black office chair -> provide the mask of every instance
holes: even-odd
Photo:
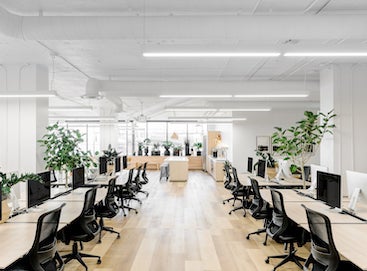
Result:
[[[36,233],[34,241],[32,247],[26,256],[12,266],[5,270],[20,270],[39,271],[54,270],[56,271],[64,269],[64,262],[61,257],[57,250],[57,241],[56,236],[60,218],[61,210],[65,205],[63,202],[60,207],[42,214],[38,219]]]
[[[271,189],[271,193],[273,206],[272,219],[267,228],[266,229],[266,238],[269,236],[277,242],[282,243],[289,249],[289,253],[287,254],[272,256],[268,256],[264,262],[269,263],[269,259],[273,258],[284,259],[272,269],[275,270],[279,267],[290,261],[294,262],[302,269],[304,268],[300,262],[306,260],[296,254],[296,250],[294,245],[297,241],[298,245],[303,244],[304,238],[304,230],[291,220],[287,217],[286,212],[284,206],[283,196],[279,191]]]
[[[233,180],[232,176],[230,172],[230,164],[225,163],[224,166],[225,178],[224,185],[225,189],[229,190],[232,193],[236,188],[236,186]],[[233,196],[227,199],[223,200],[223,204],[227,203],[225,202],[230,202],[231,200],[235,200],[235,197]],[[236,199],[241,201],[243,200],[241,199]]]
[[[140,180],[140,183],[144,185],[148,184],[149,180],[146,173],[146,170],[148,162],[145,162],[143,165],[142,175],[141,173],[142,180]]]
[[[67,244],[73,241],[72,252],[69,254],[61,256],[65,259],[65,264],[74,259],[78,260],[80,264],[84,266],[87,271],[89,269],[82,258],[98,258],[97,263],[100,264],[101,260],[100,256],[83,253],[79,252],[77,242],[88,242],[94,239],[99,233],[101,229],[96,219],[95,211],[94,206],[96,195],[97,188],[92,188],[86,192],[85,196],[83,209],[81,213],[78,218],[77,218],[64,228],[60,231],[58,236],[60,240]]]
[[[117,238],[120,238],[120,233],[114,230],[113,231],[113,227],[105,227],[103,218],[112,218],[116,216],[119,212],[119,208],[115,200],[115,190],[116,178],[113,178],[109,181],[107,193],[105,198],[97,204],[95,205],[96,215],[99,219],[99,224],[101,228],[101,230],[99,234],[99,238],[98,242],[101,243],[101,239],[102,231],[108,231],[108,232],[117,234]]]
[[[346,261],[341,261],[339,254],[335,246],[332,233],[331,224],[329,218],[325,215],[315,211],[308,208],[302,204],[306,211],[311,237],[311,253],[304,265],[304,271],[324,271],[361,270],[350,262]]]
[[[254,196],[251,204],[249,208],[249,211],[252,216],[253,217],[258,220],[263,219],[264,219],[264,226],[262,229],[258,229],[257,231],[249,233],[246,238],[250,240],[250,236],[254,234],[258,234],[266,232],[266,229],[270,222],[272,217],[272,209],[269,204],[269,203],[264,200],[262,198],[257,180],[250,178],[251,184],[252,189],[254,193]]]
[[[131,210],[135,211],[136,215],[138,213],[137,209],[131,207],[125,204],[125,201],[128,201],[136,199],[135,195],[136,195],[132,188],[134,170],[133,168],[129,170],[127,183],[123,185],[117,185],[116,188],[115,195],[118,199],[120,202],[120,206],[119,206],[123,211],[124,216],[126,216],[125,210],[126,208],[129,212]]]
[[[236,187],[233,191],[232,194],[234,198],[234,202],[242,197],[241,202],[242,202],[241,206],[237,207],[236,207],[229,212],[229,214],[231,214],[236,211],[239,210],[244,210],[244,216],[246,216],[245,203],[245,197],[249,195],[249,189],[241,184],[239,181],[236,168],[234,167],[232,167],[232,171],[234,182]]]
[[[146,191],[142,190],[143,183],[141,183],[145,180],[142,180],[142,178],[141,173],[144,165],[142,165],[137,168],[137,172],[135,178],[134,177],[132,188],[135,193],[135,194],[142,193],[147,197],[149,196],[149,193]],[[141,199],[136,199],[140,204],[143,203],[139,200]]]

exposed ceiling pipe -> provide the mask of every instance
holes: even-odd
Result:
[[[106,94],[123,97],[156,97],[160,95],[167,94],[215,94],[219,93],[238,94],[257,92],[262,92],[266,93],[271,92],[297,92],[307,91],[311,93],[319,91],[319,83],[316,81],[308,81],[306,90],[303,81],[193,81],[195,82],[187,81],[128,81],[106,80],[100,80],[99,83],[100,91]]]
[[[28,40],[76,40],[127,39],[131,40],[142,39],[190,39],[207,40],[230,39],[253,40],[306,39],[365,39],[367,35],[367,15],[339,15],[305,16],[208,16],[204,17],[196,16],[164,16],[146,17],[146,29],[144,38],[142,31],[136,31],[142,27],[144,17],[106,16],[20,16],[12,14],[0,7],[0,33],[15,38],[20,38]]]

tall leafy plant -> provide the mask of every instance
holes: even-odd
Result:
[[[19,176],[15,173],[5,174],[7,173],[0,172],[1,191],[2,195],[6,197],[10,194],[11,190],[11,187],[20,182],[24,182],[27,180],[33,180],[37,181],[42,182],[42,181],[41,177],[36,174],[31,173],[27,173],[21,174]]]
[[[303,181],[303,185],[305,188],[305,179],[304,166],[309,160],[318,150],[321,142],[325,134],[329,133],[332,134],[333,129],[335,126],[332,122],[332,120],[336,115],[332,110],[325,114],[321,112],[315,113],[308,111],[304,112],[304,118],[289,128],[285,129],[279,127],[275,127],[275,131],[272,136],[272,143],[278,147],[274,151],[285,159],[290,161],[301,168]]]
[[[45,153],[44,160],[46,163],[46,169],[58,170],[67,172],[77,167],[84,166],[88,168],[92,166],[97,166],[95,162],[92,159],[92,155],[90,151],[83,151],[80,146],[83,141],[82,135],[79,130],[71,130],[59,125],[58,123],[46,127],[47,133],[38,141],[45,150],[44,155]]]

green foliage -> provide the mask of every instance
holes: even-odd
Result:
[[[153,145],[155,151],[156,149],[156,152],[159,148],[160,147],[160,143],[159,142],[155,142]]]
[[[144,146],[144,143],[142,142],[138,142],[138,147],[139,151],[143,151],[142,150]]]
[[[106,159],[109,164],[113,164],[114,159],[118,157],[119,154],[114,147],[113,149],[110,143],[107,150],[103,150],[103,155]]]
[[[256,151],[256,156],[257,156],[261,159],[266,161],[267,165],[265,166],[272,168],[274,168],[276,162],[272,155],[269,153],[258,151]],[[254,165],[255,170],[257,168],[258,162],[257,161]]]
[[[162,145],[167,151],[173,146],[173,142],[169,141],[164,141],[163,143],[162,141]]]
[[[42,181],[41,177],[36,174],[29,173],[21,174],[19,177],[18,175],[14,173],[8,174],[8,175],[2,172],[0,172],[1,190],[2,194],[6,196],[10,194],[11,188],[14,185],[20,182],[24,182],[27,180],[33,180],[37,181],[42,182]]]
[[[296,165],[295,164],[291,164],[289,168],[291,173],[294,174],[300,173],[301,169]]]
[[[44,160],[46,163],[46,169],[59,170],[65,170],[69,171],[77,167],[84,166],[88,168],[92,166],[97,167],[96,163],[91,158],[92,155],[90,151],[85,152],[81,149],[79,145],[83,142],[82,135],[79,130],[71,130],[61,126],[60,127],[58,122],[57,124],[51,125],[46,128],[48,132],[38,141],[45,150],[45,155]]]
[[[314,113],[310,111],[305,111],[304,114],[305,118],[300,121],[296,122],[296,125],[286,129],[275,127],[275,131],[272,136],[272,144],[279,147],[275,149],[275,152],[286,160],[291,160],[293,164],[301,168],[302,172],[302,176],[304,176],[303,171],[304,166],[312,156],[316,153],[325,134],[332,134],[332,130],[336,126],[330,122],[336,115],[332,110],[325,114],[321,112],[317,113]]]
[[[183,149],[182,145],[180,144],[176,144],[178,145],[173,145],[173,150],[175,151],[179,151]]]
[[[199,150],[202,148],[202,142],[197,142],[193,144],[193,147],[196,147],[198,151]]]
[[[144,147],[146,148],[150,145],[151,141],[149,138],[145,138],[143,141]]]

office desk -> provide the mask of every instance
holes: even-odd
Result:
[[[295,178],[292,177],[287,179],[278,181],[272,180],[267,180],[261,177],[248,173],[239,173],[238,176],[240,183],[245,186],[251,186],[250,178],[256,179],[258,181],[259,187],[272,187],[276,188],[289,187],[296,188],[303,187],[303,181],[299,179]],[[306,181],[306,185],[310,186],[310,183]]]
[[[0,269],[4,269],[23,256],[28,253],[32,246],[35,237],[36,227],[36,223],[5,223],[0,226],[0,242],[2,249],[0,255]]]
[[[68,193],[57,197],[53,199],[52,200],[52,201],[65,202],[79,201],[84,202],[84,197],[86,192],[90,189],[92,188],[88,187],[80,187]],[[98,202],[106,197],[107,189],[105,188],[99,188],[97,189],[96,198],[96,202]]]
[[[307,202],[313,202],[316,200],[315,199],[297,194],[295,190],[291,189],[282,189],[280,192],[282,193],[284,202],[302,202],[300,203]],[[261,189],[260,192],[263,199],[268,202],[271,203],[272,201],[270,189]]]
[[[129,170],[122,170],[114,176],[103,176],[104,178],[101,177],[91,181],[86,182],[86,184],[96,185],[107,186],[109,181],[110,180],[115,177],[116,177],[116,185],[123,185],[127,182]]]

